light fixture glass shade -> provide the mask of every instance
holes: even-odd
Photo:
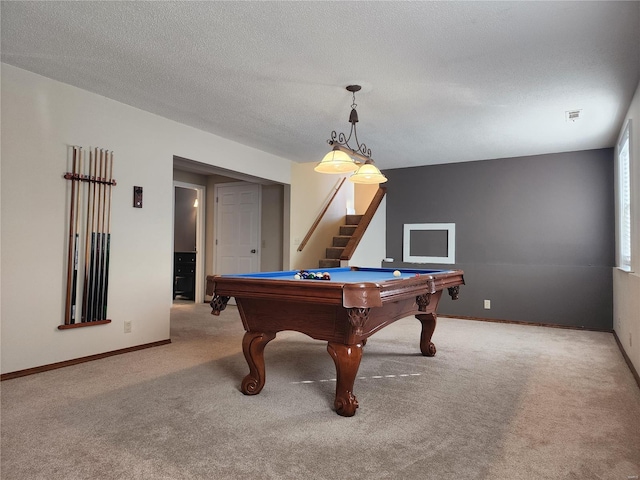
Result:
[[[358,167],[351,157],[346,153],[340,150],[335,149],[330,151],[314,169],[316,172],[341,174],[355,171]]]
[[[354,174],[349,177],[349,180],[355,183],[366,184],[376,184],[383,183],[387,181],[387,179],[374,164],[370,163],[365,163],[359,167],[359,168]]]

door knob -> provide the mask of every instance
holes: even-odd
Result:
[[[256,253],[256,249],[252,249],[251,252],[252,253]]]

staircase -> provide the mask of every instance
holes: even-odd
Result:
[[[326,258],[319,260],[319,268],[325,268],[340,267],[340,259],[345,248],[355,231],[363,215],[346,215],[345,220],[345,224],[340,226],[338,235],[333,237],[332,246],[327,248],[326,249]]]

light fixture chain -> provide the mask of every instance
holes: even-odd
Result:
[[[331,139],[327,141],[330,145],[339,144],[370,159],[371,155],[371,150],[364,143],[360,144],[357,135],[357,129],[356,124],[358,121],[358,117],[356,109],[357,105],[355,101],[355,92],[361,89],[359,86],[352,86],[346,88],[352,92],[352,97],[351,112],[349,120],[351,127],[348,138],[343,132],[338,133],[334,130],[331,134]],[[353,136],[356,143],[356,149],[352,148],[349,144],[349,142]]]

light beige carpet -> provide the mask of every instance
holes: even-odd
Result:
[[[629,479],[640,474],[640,391],[611,334],[441,318],[433,338],[439,350],[435,358],[421,357],[418,346],[420,323],[413,318],[404,319],[372,336],[366,346],[354,389],[361,406],[353,418],[340,417],[332,410],[336,371],[324,344],[294,332],[282,332],[265,350],[267,381],[262,393],[251,397],[240,394],[239,384],[248,369],[241,351],[242,326],[236,308],[228,307],[221,317],[210,316],[208,305],[181,304],[172,309],[172,344],[3,382],[1,387],[1,478],[7,480],[38,479],[460,479]]]

